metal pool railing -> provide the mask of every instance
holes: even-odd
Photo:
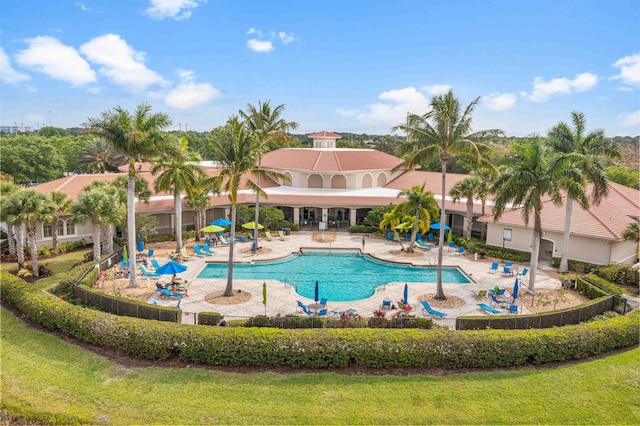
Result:
[[[286,288],[286,285],[290,285],[291,286],[297,291],[297,283],[292,279],[288,277],[285,277],[283,281]]]

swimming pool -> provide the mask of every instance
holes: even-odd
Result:
[[[306,251],[305,255],[295,255],[281,260],[246,264],[234,264],[233,275],[236,279],[276,280],[290,284],[295,283],[297,294],[310,299],[314,298],[316,279],[319,284],[319,296],[330,301],[351,301],[364,299],[374,295],[376,287],[392,282],[415,282],[436,283],[436,267],[403,265],[380,261],[366,255],[362,255],[357,251],[335,251],[330,252],[326,251]],[[472,282],[460,269],[448,267],[442,270],[443,283],[467,284]],[[207,264],[197,278],[208,278],[227,279],[227,264],[219,264]]]

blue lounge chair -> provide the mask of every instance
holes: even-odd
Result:
[[[303,305],[302,308],[303,308],[303,312],[310,316],[314,315],[314,312],[311,310],[305,305]]]
[[[316,316],[321,317],[323,317],[327,315],[327,309],[321,309]]]
[[[184,295],[183,293],[179,293],[171,292],[167,289],[164,289],[161,294],[162,296],[166,297],[170,297],[179,298],[184,297]]]
[[[519,306],[517,305],[509,305],[508,310],[509,313],[517,314],[519,310]]]
[[[208,245],[203,245],[205,246],[201,246],[201,249],[203,249],[205,253],[210,254],[208,255],[213,255],[216,253],[210,249]]]
[[[499,264],[498,262],[492,262],[489,272],[490,273],[494,273],[498,270]]]
[[[393,239],[393,235],[392,232],[387,232],[387,240],[391,240]]]
[[[304,305],[301,301],[297,301],[297,306],[296,310],[297,312],[297,308],[302,308],[304,312],[306,305]]]
[[[146,257],[150,258],[152,257],[154,253],[154,249],[149,249]]]
[[[390,310],[392,305],[391,300],[387,299],[383,300],[381,308],[383,310]]]
[[[342,312],[340,311],[332,310],[331,312],[333,315],[338,317],[341,316]]]
[[[427,244],[424,243],[421,236],[419,235],[416,240],[416,246],[419,248],[426,250],[430,250],[432,247],[431,245]]]
[[[431,315],[437,316],[442,318],[447,316],[444,312],[437,311],[431,308],[427,301],[420,301],[423,306],[423,311]]]
[[[429,242],[434,242],[434,238],[432,234],[430,232],[428,235],[427,233],[427,238]]]
[[[517,277],[521,279],[524,279],[528,272],[528,268],[525,267],[521,272],[517,274]]]
[[[455,251],[455,241],[454,243],[453,241],[449,243],[449,246],[448,251]]]
[[[158,259],[153,258],[152,260],[151,258],[151,263],[154,268],[156,269],[160,268],[161,264],[160,266],[157,260]]]
[[[155,273],[151,273],[143,266],[141,266],[141,271],[143,276],[150,277],[158,277],[162,275],[160,274]]]
[[[237,235],[235,237],[236,241],[243,242],[247,242],[251,240],[253,240],[253,238],[247,238]]]
[[[477,305],[483,312],[491,314],[499,314],[502,312],[500,311],[495,309],[483,303],[484,304],[479,304]]]
[[[464,252],[465,249],[462,245],[455,253],[455,255],[462,255]]]
[[[326,305],[328,301],[326,298],[321,298],[319,304],[322,306],[326,306]]]
[[[202,257],[207,256],[209,255],[205,253],[200,249],[201,248],[197,245],[193,247],[194,253],[197,256]]]

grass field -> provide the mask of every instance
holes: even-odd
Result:
[[[335,373],[300,373],[292,374],[260,373],[242,374],[195,368],[127,368],[45,333],[28,328],[5,309],[0,311],[2,328],[0,342],[1,384],[1,403],[9,415],[21,415],[42,423],[171,424],[509,424],[537,423],[556,424],[640,424],[640,349],[634,349],[605,358],[554,369],[522,369],[508,371],[454,374],[445,376],[418,375],[400,376],[383,375],[377,376],[343,375]]]

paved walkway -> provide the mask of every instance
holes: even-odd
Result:
[[[239,290],[251,293],[251,299],[244,303],[232,305],[215,305],[205,301],[205,296],[214,291],[225,290],[227,279],[202,279],[197,277],[207,262],[228,262],[229,247],[218,245],[215,249],[216,255],[203,258],[195,257],[184,263],[190,268],[180,276],[190,282],[189,297],[183,298],[180,306],[184,313],[183,323],[194,323],[192,313],[207,311],[219,312],[228,317],[247,317],[265,314],[265,308],[262,302],[262,282],[266,281],[268,288],[268,300],[266,314],[272,316],[296,313],[297,299],[306,304],[314,304],[313,300],[298,295],[292,287],[275,280],[256,280],[234,279],[234,292]],[[445,246],[443,254],[443,266],[459,266],[474,282],[470,284],[443,284],[444,293],[462,298],[466,303],[462,307],[450,309],[437,309],[447,313],[449,319],[465,315],[482,315],[477,307],[478,301],[474,299],[472,291],[491,289],[496,285],[510,290],[514,283],[514,277],[505,277],[499,272],[489,273],[491,262],[486,260],[475,260],[471,254],[457,256]],[[339,248],[362,249],[361,236],[344,233],[336,233],[336,240],[331,243],[312,241],[313,232],[300,232],[286,237],[286,241],[280,241],[276,236],[272,241],[260,240],[260,247],[272,249],[271,253],[262,253],[255,255],[239,252],[244,248],[250,247],[248,243],[235,243],[235,262],[251,262],[257,259],[266,260],[283,258],[302,249],[323,248]],[[380,259],[403,263],[412,263],[416,265],[437,265],[438,248],[434,247],[417,257],[405,257],[391,254],[399,249],[398,243],[375,237],[366,239],[364,252]],[[402,299],[405,282],[399,282],[380,287],[373,296],[363,300],[348,302],[328,302],[328,309],[339,311],[354,308],[364,317],[373,316],[373,311],[379,308],[383,299],[388,298],[394,302]],[[410,305],[420,307],[416,297],[426,293],[436,293],[436,283],[408,283]],[[536,288],[558,288],[561,282],[546,275],[540,268],[537,272]],[[159,299],[154,293],[148,302],[166,306],[175,306],[176,301]],[[423,316],[421,308],[412,313]],[[526,265],[515,265],[520,271]],[[523,307],[523,313],[528,313],[527,307]]]

